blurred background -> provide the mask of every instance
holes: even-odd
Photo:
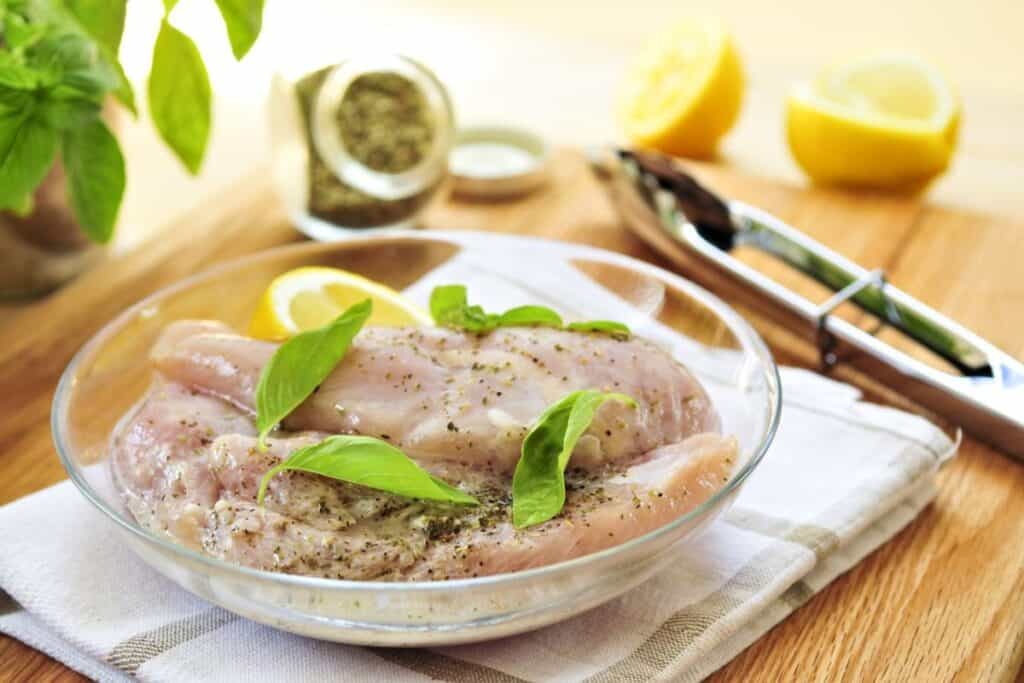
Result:
[[[797,184],[807,183],[790,156],[783,132],[784,102],[789,86],[839,58],[880,48],[917,54],[943,69],[962,95],[964,115],[960,145],[950,169],[927,193],[931,202],[1001,213],[1024,213],[1020,181],[1024,174],[1024,78],[1020,77],[1019,29],[1024,28],[1024,2],[1013,0],[959,2],[952,0],[858,0],[854,2],[724,0],[720,2],[552,2],[548,1],[394,0],[383,2],[267,0],[262,36],[244,62],[236,63],[224,38],[224,25],[213,3],[183,0],[174,12],[174,23],[196,40],[209,68],[215,99],[213,135],[200,176],[192,178],[158,139],[140,95],[140,118],[125,117],[119,134],[128,162],[128,186],[115,244],[120,250],[140,241],[162,225],[270,162],[265,101],[272,73],[300,74],[365,49],[397,51],[416,57],[433,69],[450,89],[460,123],[503,122],[529,127],[555,144],[584,144],[622,139],[614,117],[614,93],[629,62],[657,29],[683,15],[710,14],[721,18],[734,35],[748,81],[740,119],[721,147],[720,160],[744,171]],[[129,77],[142,93],[162,9],[159,2],[130,1],[121,56]]]

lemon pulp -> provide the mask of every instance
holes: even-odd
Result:
[[[952,88],[937,70],[914,58],[896,55],[868,57],[832,67],[812,81],[794,87],[787,103],[787,134],[790,148],[796,160],[812,179],[821,182],[885,188],[915,187],[927,182],[946,169],[955,149],[959,120],[959,104]]]
[[[367,324],[381,326],[431,324],[430,316],[390,287],[347,271],[324,267],[302,267],[287,272],[276,278],[262,295],[250,324],[249,332],[252,336],[267,339],[280,339],[327,324],[351,306],[368,298],[373,301],[373,312]]]

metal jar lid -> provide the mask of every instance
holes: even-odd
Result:
[[[448,159],[453,191],[456,195],[475,198],[507,198],[521,195],[531,191],[543,183],[546,177],[550,153],[547,145],[542,138],[524,129],[502,126],[473,126],[458,130]]]

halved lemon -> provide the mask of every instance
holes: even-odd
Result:
[[[278,276],[263,293],[249,327],[249,333],[254,337],[273,340],[286,338],[300,332],[325,325],[351,306],[368,298],[373,300],[373,312],[367,324],[382,326],[394,326],[432,324],[430,316],[395,290],[351,272],[327,267],[301,267]]]
[[[634,64],[623,84],[618,105],[618,114],[627,137],[637,146],[654,149],[673,155],[702,158],[712,156],[719,140],[735,123],[743,99],[744,79],[739,58],[730,36],[720,22],[708,18],[683,20],[656,35]]]
[[[790,94],[787,105],[787,136],[793,156],[811,178],[819,182],[891,189],[919,187],[946,169],[956,146],[960,115],[958,98],[950,84],[936,69],[916,58],[900,55],[873,55],[832,67],[811,82],[797,85]]]

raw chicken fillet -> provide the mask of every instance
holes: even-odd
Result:
[[[700,505],[723,486],[736,468],[736,439],[720,435],[719,419],[705,391],[689,372],[666,352],[640,339],[539,328],[505,328],[481,336],[437,328],[364,328],[343,360],[312,396],[285,420],[282,430],[272,435],[266,453],[255,448],[254,395],[260,372],[277,345],[240,336],[217,322],[183,321],[169,326],[151,356],[158,375],[151,390],[122,421],[112,438],[112,468],[128,506],[140,524],[198,550],[229,561],[262,569],[343,579],[434,580],[496,574],[545,565],[602,550],[654,530]],[[435,475],[477,497],[480,506],[456,506],[412,500],[307,473],[285,472],[272,479],[263,509],[255,501],[262,474],[294,451],[336,433],[369,435],[389,441]],[[636,409],[612,400],[603,404],[569,460],[566,506],[558,516],[533,528],[515,529],[511,522],[511,479],[526,432],[546,407],[579,388],[625,393],[637,401]]]

